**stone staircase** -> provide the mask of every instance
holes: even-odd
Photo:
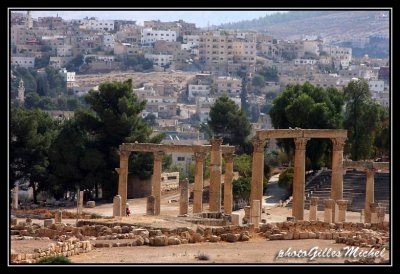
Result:
[[[343,199],[350,201],[349,202],[348,207],[348,211],[360,212],[361,209],[364,209],[365,203],[366,176],[365,172],[357,171],[349,171],[344,175],[343,190]],[[324,171],[319,175],[308,183],[305,188],[305,209],[309,209],[311,197],[319,197],[318,208],[319,212],[324,210],[324,204],[323,200],[330,198],[331,188],[331,171]],[[389,213],[390,203],[390,173],[375,173],[374,184],[375,202],[379,203],[386,208],[386,213]],[[292,201],[287,204],[288,208],[292,206]]]

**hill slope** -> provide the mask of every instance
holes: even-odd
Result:
[[[303,35],[318,35],[329,40],[344,41],[356,37],[367,37],[373,34],[380,33],[384,33],[388,34],[389,28],[388,11],[369,11],[365,10],[361,11],[340,10],[336,11],[291,11],[287,13],[280,13],[266,16],[258,19],[243,21],[235,23],[224,24],[219,27],[230,29],[262,30],[270,33],[275,37],[281,39],[295,39],[299,38]]]

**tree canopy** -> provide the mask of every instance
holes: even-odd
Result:
[[[210,110],[210,119],[208,123],[211,129],[215,135],[223,137],[223,142],[227,144],[239,146],[243,148],[247,137],[250,133],[251,127],[249,122],[247,118],[241,109],[237,105],[233,100],[226,96],[220,96],[212,106]]]
[[[311,85],[307,82],[302,85],[290,85],[280,94],[273,100],[273,105],[269,112],[274,127],[278,129],[281,128],[297,127],[305,129],[317,128],[322,129],[335,129],[343,127],[343,121],[342,110],[344,101],[342,95],[335,88],[329,88],[325,89]],[[312,139],[307,144],[307,155],[313,164],[313,168],[317,168],[327,163],[323,161],[323,156],[331,145],[330,140],[320,139]],[[283,146],[286,152],[291,153],[294,149],[294,144],[293,140],[279,140],[278,143]]]
[[[27,110],[19,108],[15,108],[11,110],[10,123],[10,180],[14,185],[17,180],[27,181],[33,189],[33,197],[36,204],[37,192],[43,188],[48,183],[48,173],[47,169],[49,164],[48,158],[50,145],[57,134],[58,128],[57,122],[52,119],[50,115],[38,109],[31,110]]]
[[[344,93],[346,102],[345,119],[345,128],[348,129],[348,144],[346,152],[350,153],[352,160],[370,159],[374,152],[374,141],[378,132],[380,106],[371,99],[371,95],[367,80],[358,80],[356,81],[351,81],[348,86],[344,89]],[[383,132],[382,141],[388,140],[388,135]]]

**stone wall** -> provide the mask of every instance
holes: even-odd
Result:
[[[23,264],[34,263],[41,259],[46,257],[53,256],[61,255],[67,257],[80,254],[81,253],[86,253],[92,250],[92,244],[88,241],[80,241],[76,239],[71,239],[64,242],[50,243],[47,249],[42,249],[36,248],[33,253],[15,253],[12,249],[11,254],[11,263],[18,264]]]

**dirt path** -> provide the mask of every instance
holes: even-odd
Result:
[[[275,258],[280,250],[286,251],[289,247],[293,250],[308,250],[313,247],[317,247],[321,250],[330,248],[334,251],[339,251],[346,246],[343,244],[336,244],[332,241],[326,240],[302,240],[280,241],[268,241],[260,239],[247,242],[228,243],[224,242],[212,243],[203,243],[161,247],[140,246],[136,247],[102,248],[94,250],[89,253],[82,254],[70,257],[73,263],[110,263],[145,264],[165,263],[168,264],[180,264],[184,263],[195,264],[203,263],[208,264],[219,263],[242,264],[253,264],[276,263],[280,264],[291,263],[343,263],[346,258],[341,257],[337,258],[317,258],[311,262],[306,258]],[[200,254],[204,254],[208,256],[209,260],[202,261],[195,258]],[[385,258],[389,258],[389,251],[384,252]]]

